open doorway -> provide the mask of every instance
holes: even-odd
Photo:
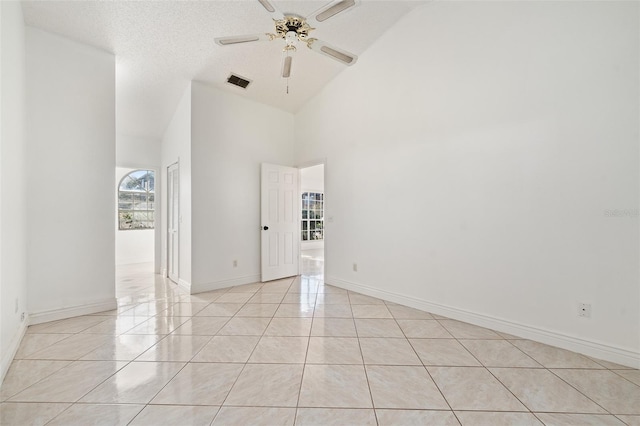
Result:
[[[121,298],[137,292],[144,286],[153,285],[148,279],[142,280],[134,279],[138,276],[147,277],[154,273],[155,250],[155,170],[145,169],[116,167],[116,213],[115,228],[116,236],[115,240],[116,274],[116,297]]]
[[[324,206],[325,202],[324,179],[324,164],[312,166],[300,169],[301,207],[301,219],[300,223],[301,235],[301,274],[305,276],[317,277],[321,279],[324,275],[324,256],[325,252],[324,241]]]

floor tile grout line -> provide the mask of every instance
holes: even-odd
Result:
[[[631,426],[631,423],[628,423],[620,418],[620,415],[614,415],[615,418],[620,421],[623,425],[627,426]]]
[[[352,318],[353,325],[356,333],[356,337],[358,344],[362,361],[362,367],[365,375],[365,379],[367,383],[367,387],[368,389],[375,420],[377,425],[379,425],[378,413],[377,413],[372,391],[366,367],[366,364],[360,340],[356,319]],[[348,292],[349,300],[351,300],[350,294]]]
[[[59,416],[64,412],[68,410],[72,407],[83,398],[100,386],[132,362],[130,361],[117,370],[112,374],[108,376],[103,380],[97,384],[95,386],[85,393],[79,398],[72,402],[70,402],[70,406],[54,417],[54,418],[50,419],[48,423],[52,421]],[[104,361],[109,362],[117,363],[119,361]],[[63,403],[69,403],[68,401]],[[102,361],[97,361],[100,362]]]
[[[394,320],[396,324],[399,328],[403,335],[405,339],[422,365],[427,374],[431,381],[434,385],[449,408],[458,423],[462,425],[462,423],[453,409],[449,401],[444,394],[442,390],[433,377],[431,373],[426,366],[424,362],[417,352],[415,348],[407,336],[404,330],[400,325],[397,318],[392,314]]]
[[[148,406],[149,406],[153,399],[157,397],[189,364],[188,360],[165,384],[161,389],[152,396],[144,405],[143,409],[138,412],[130,421],[128,424],[132,423],[139,414]],[[186,321],[166,335],[161,339],[157,342],[155,346],[165,339],[188,321],[195,317],[195,314],[191,315],[189,320]],[[204,344],[200,350],[202,350],[214,336],[210,336],[209,340]],[[137,357],[138,358],[152,348],[149,348]],[[192,359],[198,354],[196,353],[190,358]],[[211,304],[210,302],[207,306]]]
[[[531,408],[516,396],[511,389],[507,386],[492,372],[488,366],[487,366],[464,345],[460,340],[473,340],[471,339],[463,339],[456,336],[447,328],[445,324],[442,324],[440,320],[436,319],[440,324],[443,327],[452,335],[458,344],[462,347],[480,364],[479,367],[483,368],[509,392],[519,403],[527,409],[529,413],[533,413],[532,412]],[[475,339],[478,340],[485,340],[508,341],[507,339],[500,335],[500,339]],[[511,367],[491,367],[494,368],[513,368]]]
[[[311,331],[313,328],[314,317],[312,315],[311,321],[311,325],[309,329],[309,334],[307,338],[307,349],[305,353],[305,356],[303,364],[302,371],[296,404],[293,424],[297,423],[298,413],[300,404],[300,400],[302,393],[302,388],[304,381],[304,377],[306,369],[311,336]],[[318,295],[316,292],[316,297],[314,301],[314,314],[317,303]]]
[[[599,407],[603,409],[603,410],[608,414],[614,415],[611,412],[596,401],[584,392],[583,392],[571,383],[555,373],[551,368],[546,368],[545,366],[545,369],[553,375],[572,388]],[[579,369],[579,368],[575,370],[593,370],[591,369]],[[597,371],[603,371],[598,369]]]
[[[517,397],[512,390],[508,387],[501,381],[499,379],[489,368],[485,366],[480,359],[473,354],[470,350],[466,348],[462,342],[460,342],[461,339],[455,336],[445,325],[441,324],[444,328],[448,330],[454,337],[457,343],[467,351],[480,365],[483,368],[505,389],[524,407],[531,413],[530,407]],[[498,340],[506,340],[502,336],[498,335],[502,338]]]
[[[454,338],[455,338],[459,345],[463,347],[487,372],[505,389],[524,407],[531,413],[532,411],[530,407],[523,401],[506,385],[485,365],[479,358],[463,345],[465,344],[459,341],[462,340],[449,331]],[[498,335],[502,338],[498,340],[503,340],[508,342],[509,341],[502,336]],[[444,327],[447,328],[444,324],[440,324]],[[509,368],[508,366],[504,368]]]
[[[542,368],[544,368],[544,366],[537,360],[520,348],[516,345],[510,340],[509,339],[505,339],[511,346],[512,347],[516,348],[518,351],[531,360],[537,364]],[[535,367],[530,367],[533,368]]]
[[[178,370],[173,377],[171,377],[159,391],[154,395],[150,398],[148,402],[144,404],[144,407],[127,423],[129,424],[133,422],[140,414],[150,403],[163,389],[170,384],[176,376],[182,371],[184,370],[189,363],[190,362],[186,362],[181,369]],[[156,344],[149,348],[137,357],[135,358],[137,359],[153,347],[157,345],[164,340],[176,330],[181,327],[185,323],[193,318],[195,314],[191,315],[190,319],[186,321],[176,328],[159,340]],[[212,335],[209,340],[214,337]]]
[[[70,367],[74,364],[80,362],[86,363],[91,362],[111,362],[115,363],[122,362],[127,363],[110,375],[91,389],[91,390],[84,394],[79,398],[75,401],[71,402],[72,405],[79,401],[86,396],[96,388],[113,376],[119,371],[131,363],[134,360],[126,361],[118,361],[112,360],[104,361],[100,360],[96,361],[92,360],[87,360],[75,359],[71,360],[65,359],[61,360],[57,359],[53,360],[39,360],[42,361],[69,361],[69,364],[66,365],[48,376],[46,377],[50,377],[57,373],[58,373],[65,369]],[[44,378],[37,382],[30,385],[14,395],[10,398],[14,398],[23,392],[46,379]],[[29,402],[27,401],[12,401],[6,400],[9,402]],[[39,402],[37,401],[29,401],[32,402]],[[67,401],[63,402],[66,403]]]
[[[71,403],[70,405],[63,410],[48,421],[44,423],[44,426],[48,425],[49,424],[64,413],[70,410],[74,405],[74,403]]]
[[[62,367],[39,379],[37,381],[26,387],[1,400],[0,402],[10,402],[9,400],[17,395],[22,392],[28,389],[28,388],[37,384],[49,377],[55,374],[64,368],[65,368],[72,364],[75,361],[63,360],[45,360],[47,361],[64,362],[68,363]],[[31,360],[17,360],[20,361],[33,361]],[[41,360],[32,360],[35,361],[43,361]]]
[[[65,412],[67,411],[76,404],[83,398],[93,391],[119,372],[135,361],[137,357],[133,359],[135,360],[131,360],[127,362],[119,369],[114,372],[114,373],[107,377],[105,379],[79,398],[79,399],[71,403],[72,404],[56,416],[48,421],[47,423],[49,423],[54,420]],[[100,345],[95,348],[91,350],[84,355],[79,358],[81,358],[85,356],[102,345]],[[92,362],[90,361],[82,361],[79,359],[76,360],[71,362],[69,365],[73,364],[73,363],[78,361],[85,362]],[[168,334],[163,337],[163,338],[159,340],[156,344],[165,339],[168,335]],[[113,360],[111,361],[103,361],[106,362],[112,362],[116,363],[122,361],[117,361]],[[76,334],[74,335],[80,334],[86,329],[74,333]],[[177,375],[186,365],[186,364],[175,374]],[[97,323],[87,328],[91,328],[91,327],[100,323],[105,322],[103,321],[98,323]],[[175,375],[167,382],[167,384],[172,380]],[[152,400],[157,394],[157,393],[150,399]],[[148,318],[150,319],[156,316],[154,315],[155,316]],[[145,406],[148,404],[141,404]],[[138,357],[142,355],[141,353]],[[99,362],[103,362],[101,361],[96,361]],[[155,346],[154,344],[152,347]],[[150,348],[146,349],[149,350]],[[142,352],[145,353],[146,351]],[[116,337],[118,336],[113,336]],[[65,368],[67,367],[62,367]]]
[[[247,359],[243,364],[242,368],[232,384],[229,389],[221,403],[218,411],[210,423],[212,426],[216,419],[225,406],[225,403],[231,393],[236,385],[240,377],[241,377],[247,366],[251,357],[255,351],[258,346],[268,327],[271,322],[271,319],[260,336],[260,337],[253,348]],[[293,283],[292,281],[288,288],[289,289]]]
[[[636,386],[640,387],[640,384],[634,382],[628,378],[619,373],[621,371],[630,371],[628,370],[610,369],[605,370],[611,372],[632,384]]]

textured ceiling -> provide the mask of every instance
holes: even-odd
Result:
[[[163,133],[189,80],[199,80],[240,95],[294,113],[333,78],[348,67],[299,45],[295,56],[287,95],[286,80],[280,78],[283,40],[220,47],[214,43],[214,37],[273,32],[273,20],[257,0],[212,1],[31,1],[23,2],[25,23],[99,48],[116,54],[116,114],[118,135],[160,138]],[[311,35],[360,56],[388,27],[423,1],[388,1],[362,0],[354,7],[322,23]],[[272,1],[282,12],[306,16],[325,5],[327,1],[277,1]],[[246,91],[224,83],[231,71],[253,81]]]

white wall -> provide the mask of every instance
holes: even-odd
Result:
[[[319,192],[324,192],[324,164],[314,166],[301,168],[300,171],[300,184],[302,192],[310,192],[314,191]]]
[[[158,139],[128,135],[117,133],[116,138],[116,165],[125,168],[154,170],[157,176],[161,168],[161,153],[162,141]],[[162,248],[161,243],[162,236],[160,224],[162,212],[160,208],[162,191],[160,179],[156,179],[156,204],[157,208],[155,214],[157,225],[152,233],[152,237],[126,237],[120,235],[116,231],[116,264],[123,264],[123,258],[129,258],[141,248],[146,252],[146,248],[139,245],[145,243],[139,240],[142,238],[146,241],[150,238],[154,239],[153,256],[149,262],[154,261],[154,272],[161,273]]]
[[[179,161],[179,181],[180,185],[179,204],[180,215],[179,232],[179,273],[180,283],[185,289],[190,289],[192,280],[191,251],[192,242],[191,235],[192,226],[191,201],[191,84],[189,84],[178,105],[170,123],[163,137],[161,152],[162,166],[159,174],[160,188],[167,188],[167,167]],[[166,255],[167,251],[166,231],[167,227],[166,214],[162,214],[161,225],[162,257],[161,261],[163,274],[167,269],[167,260]],[[166,196],[161,196],[161,212],[167,212]],[[156,195],[166,195],[159,192],[167,189],[158,189]]]
[[[26,322],[21,320],[21,314],[27,310],[26,261],[26,192],[25,153],[26,147],[25,124],[25,30],[21,6],[19,2],[0,2],[0,157],[0,192],[1,196],[0,223],[0,384],[8,368],[25,330]]]
[[[358,64],[342,73],[296,116],[296,163],[327,158],[326,192],[332,196],[327,215],[335,219],[326,225],[326,282],[348,287],[630,365],[640,366],[640,318],[638,196],[639,185],[638,150],[639,87],[638,2],[433,2],[409,14],[360,57]],[[577,302],[592,303],[591,319],[577,317]],[[637,209],[626,217],[608,217],[608,210]]]
[[[116,162],[117,166],[139,169],[153,169],[159,167],[161,160],[161,145],[162,141],[154,138],[141,137],[119,134],[117,134],[116,141]]]
[[[136,168],[128,168],[116,167],[115,180],[115,189],[116,205],[114,210],[116,239],[115,244],[116,266],[123,265],[154,262],[155,258],[155,229],[120,230],[118,220],[118,209],[117,205],[118,193],[118,189],[121,181],[129,173],[140,169]]]
[[[293,115],[271,107],[230,94],[197,82],[192,82],[192,134],[193,242],[193,292],[201,291],[260,280],[260,164],[264,162],[285,165],[293,165]],[[238,267],[233,267],[233,260],[238,260]]]
[[[301,192],[317,192],[324,193],[324,164],[301,168],[300,171],[300,182]],[[301,241],[301,249],[303,250],[324,248],[324,240],[318,241]]]
[[[27,148],[28,238],[28,304],[33,323],[95,311],[115,308],[115,238],[113,229],[115,162],[115,61],[113,55],[40,30],[27,27]]]

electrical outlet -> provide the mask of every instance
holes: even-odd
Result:
[[[17,313],[19,308],[19,300],[17,297],[15,300],[15,304],[14,313]]]
[[[25,314],[26,313],[22,312],[21,317],[21,321],[22,323],[25,319]]]
[[[578,306],[578,316],[583,317],[590,318],[591,316],[591,304],[583,303],[579,303]]]
[[[358,267],[357,263],[353,263],[353,271],[356,272],[358,271]]]
[[[234,268],[238,266],[238,262],[237,260],[233,260],[233,266]]]

